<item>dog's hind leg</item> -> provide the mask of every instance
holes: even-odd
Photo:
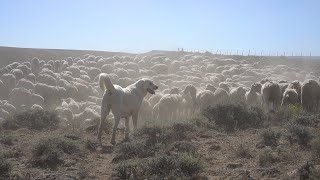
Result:
[[[125,118],[125,139],[123,140],[128,141],[129,139],[129,130],[130,132],[129,123],[129,118],[131,117],[128,116],[126,117]]]
[[[114,145],[116,144],[116,140],[115,142],[117,128],[120,121],[121,115],[120,113],[114,113],[114,118],[115,122],[114,120],[114,125],[112,133],[111,144]],[[113,110],[112,110],[114,112],[118,112]],[[119,110],[120,112],[120,107]]]
[[[137,127],[138,113],[132,115],[133,125],[134,130],[138,129],[137,128]]]
[[[106,118],[110,112],[111,107],[112,106],[105,103],[102,103],[101,109],[101,113],[100,122],[98,133],[98,140],[101,144],[101,141],[102,131],[106,129]]]

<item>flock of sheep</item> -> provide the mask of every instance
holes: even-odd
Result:
[[[149,121],[160,122],[167,122],[189,117],[206,106],[224,102],[244,102],[251,106],[261,106],[271,111],[275,111],[280,106],[285,106],[289,104],[301,104],[306,111],[319,111],[320,91],[319,78],[312,72],[307,72],[300,68],[284,65],[268,66],[259,61],[253,63],[243,60],[226,59],[202,54],[182,54],[175,58],[164,56],[143,56],[139,55],[131,56],[118,56],[106,57],[87,55],[81,58],[68,58],[64,60],[52,60],[46,61],[36,58],[22,63],[14,62],[4,67],[0,71],[0,122],[13,114],[32,109],[55,110],[67,125],[79,125],[100,117],[101,103],[103,93],[99,86],[98,78],[101,73],[107,73],[113,83],[125,87],[144,77],[152,79],[159,87],[155,95],[147,95],[142,103],[139,114],[139,122]]]

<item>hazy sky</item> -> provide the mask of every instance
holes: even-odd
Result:
[[[154,49],[175,50],[180,47],[190,50],[215,50],[220,48],[223,52],[230,49],[234,52],[251,49],[251,51],[257,50],[257,55],[260,51],[276,53],[275,51],[300,54],[301,50],[305,54],[320,55],[320,0],[314,0],[192,0],[100,0],[1,0],[0,5],[0,46],[12,46],[39,48],[84,49],[115,51],[143,52]]]

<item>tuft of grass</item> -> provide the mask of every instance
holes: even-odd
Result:
[[[34,145],[33,149],[32,150],[32,156],[31,163],[32,165],[44,168],[55,168],[61,164],[63,163],[63,155],[66,154],[68,155],[78,153],[80,152],[80,148],[78,143],[77,142],[67,138],[63,137],[49,137],[51,138],[46,138],[42,139]]]
[[[14,139],[10,136],[4,136],[0,139],[0,143],[4,144],[5,145],[11,146],[14,145]]]
[[[238,145],[234,150],[234,154],[235,152],[236,157],[242,158],[246,158],[248,159],[253,157],[253,156],[249,147],[242,144]]]
[[[139,177],[139,179],[189,179],[202,172],[204,168],[204,166],[200,158],[194,156],[189,154],[181,153],[183,154],[171,155],[160,154],[154,157],[150,158],[146,158],[138,160],[132,161],[133,160],[125,161],[121,162],[116,166],[112,175],[113,179],[134,179],[135,177]]]
[[[9,176],[10,173],[12,169],[12,164],[5,158],[0,154],[0,179]]]
[[[116,147],[116,151],[117,155],[113,161],[114,162],[121,160],[121,161],[135,158],[145,158],[154,155],[154,149],[150,147],[147,147],[143,141],[137,141],[136,140],[129,142],[125,142],[121,144],[120,144]]]
[[[264,145],[269,146],[277,146],[278,144],[278,142],[281,137],[281,132],[277,131],[278,130],[273,130],[269,128],[269,129],[264,130],[260,135],[264,144]]]
[[[311,149],[312,155],[315,157],[313,158],[319,159],[320,157],[320,139],[319,137],[314,139],[311,141]]]
[[[211,122],[215,122],[215,124],[219,126],[224,128],[227,132],[232,132],[237,129],[244,129],[252,127],[258,127],[262,125],[262,124],[266,119],[266,117],[262,109],[255,107],[247,107],[246,105],[242,104],[219,104],[217,105],[208,107],[202,111],[203,116],[204,116]]]

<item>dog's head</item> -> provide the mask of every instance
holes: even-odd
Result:
[[[142,78],[144,79],[140,79],[137,83],[137,86],[141,87],[144,91],[145,90],[151,94],[155,94],[155,90],[159,89],[158,88],[158,86],[154,84],[152,80],[146,78]]]

